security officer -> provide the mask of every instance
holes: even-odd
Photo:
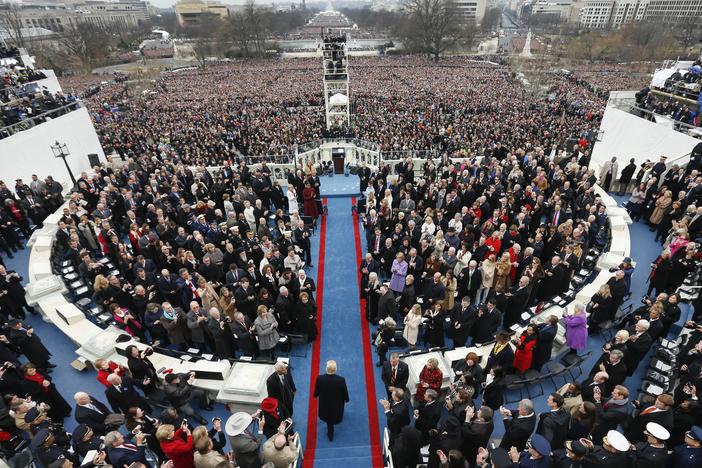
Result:
[[[588,453],[588,450],[583,443],[578,440],[569,440],[565,442],[565,448],[557,450],[552,453],[552,459],[551,468],[581,468],[583,460]]]
[[[693,426],[690,431],[685,432],[684,444],[675,447],[673,451],[672,461],[674,462],[671,464],[677,468],[693,468],[702,466],[702,428],[698,426]]]
[[[68,446],[70,443],[70,438],[63,428],[62,424],[54,423],[48,416],[43,406],[35,406],[27,411],[25,415],[25,422],[30,424],[30,433],[33,435],[37,434],[40,430],[45,429],[49,430],[53,435],[57,444]]]
[[[626,466],[627,460],[627,453],[630,447],[629,442],[623,434],[615,430],[610,430],[604,438],[602,446],[595,446],[592,441],[585,439],[579,440],[588,448],[589,452],[583,460],[582,468],[620,468]]]
[[[72,431],[72,445],[75,452],[81,457],[85,457],[86,453],[91,450],[101,450],[103,443],[103,438],[95,435],[92,429],[88,426],[84,424],[80,424]]]
[[[48,429],[44,428],[36,433],[32,439],[30,445],[36,452],[37,457],[43,466],[49,466],[49,464],[61,457],[68,459],[75,464],[78,464],[78,460],[76,454],[68,452],[68,446],[59,444],[57,443],[55,438]]]
[[[665,443],[670,437],[669,431],[659,424],[652,422],[648,422],[644,434],[646,437],[646,441],[632,445],[629,454],[632,468],[663,468],[667,466],[669,457]]]
[[[512,462],[514,467],[525,468],[548,468],[550,465],[550,458],[551,448],[550,444],[546,438],[539,434],[533,434],[525,449],[521,453],[517,451],[516,447],[512,447],[509,452],[509,457]]]

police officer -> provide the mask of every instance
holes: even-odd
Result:
[[[33,437],[31,441],[31,447],[35,449],[38,460],[45,466],[49,466],[49,464],[61,457],[65,458],[78,465],[78,458],[74,453],[70,453],[67,445],[58,444],[52,433],[46,427],[38,431]]]
[[[79,424],[73,431],[71,436],[72,438],[72,445],[75,452],[82,458],[91,450],[95,450],[100,451],[103,447],[103,439],[100,437],[95,435],[92,429],[88,426],[84,424]]]
[[[51,418],[48,417],[44,405],[37,405],[26,412],[25,417],[25,422],[30,425],[30,434],[35,435],[41,430],[46,429],[52,433],[56,444],[68,446],[70,443],[70,438],[63,428],[62,424],[53,422]]]
[[[524,451],[518,452],[516,447],[512,447],[509,452],[509,457],[512,462],[514,467],[525,468],[548,468],[550,465],[550,458],[551,448],[550,444],[546,438],[539,434],[533,434]]]
[[[664,468],[667,464],[669,457],[665,443],[670,437],[669,431],[659,424],[652,422],[648,422],[644,433],[646,440],[631,446],[629,453],[632,468]]]
[[[693,426],[690,431],[686,431],[684,439],[684,444],[675,447],[673,451],[672,461],[674,462],[671,464],[677,468],[694,468],[702,465],[702,428],[698,426]]]
[[[583,458],[582,468],[620,468],[626,466],[627,460],[627,453],[630,447],[629,442],[623,434],[615,430],[610,430],[604,438],[602,446],[595,446],[592,441],[585,439],[580,439],[580,442],[584,444],[590,452]]]
[[[588,450],[583,443],[578,440],[569,440],[565,442],[565,448],[557,450],[552,453],[552,459],[551,468],[582,468],[582,462],[588,453]]]

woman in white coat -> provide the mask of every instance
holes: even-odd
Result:
[[[412,350],[416,348],[416,344],[418,337],[419,329],[422,319],[422,311],[419,304],[415,304],[410,310],[404,318],[404,325],[403,336],[409,345],[409,349]]]
[[[296,192],[294,186],[289,185],[287,190],[287,194],[289,214],[299,213],[299,211]]]

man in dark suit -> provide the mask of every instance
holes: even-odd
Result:
[[[502,316],[500,312],[496,307],[496,302],[494,298],[489,298],[485,306],[479,309],[477,315],[476,322],[473,328],[473,343],[485,343],[494,339],[494,335],[498,328],[502,319]]]
[[[587,401],[593,403],[595,403],[594,393],[598,392],[602,395],[608,395],[607,388],[608,373],[600,371],[595,374],[591,380],[583,381],[580,386],[581,388],[581,396],[583,401]]]
[[[459,293],[470,298],[471,302],[475,302],[477,290],[482,286],[482,273],[477,267],[477,263],[475,260],[471,260],[468,266],[461,270],[458,279]]]
[[[477,319],[477,311],[475,307],[471,306],[471,297],[467,295],[462,298],[460,303],[455,305],[453,310],[450,311],[450,317],[451,321],[450,328],[450,334],[454,343],[454,347],[460,347],[465,346],[467,339],[471,336],[473,327]]]
[[[466,408],[466,418],[461,428],[462,442],[462,451],[466,460],[475,460],[480,447],[487,447],[489,440],[494,428],[493,417],[493,412],[491,408],[487,406],[482,406],[476,412],[471,405]]]
[[[484,374],[488,374],[493,367],[500,367],[506,370],[510,369],[513,365],[514,357],[514,351],[510,344],[510,337],[509,332],[502,331],[498,334],[496,342],[489,354],[487,362],[484,370]]]
[[[659,424],[669,431],[673,431],[673,412],[674,400],[672,396],[668,394],[660,394],[657,398],[653,405],[645,407],[636,399],[632,403],[638,412],[630,421],[624,434],[630,442],[635,444],[646,440],[644,433],[647,423],[652,422]]]
[[[536,416],[533,409],[533,404],[531,400],[527,399],[523,399],[519,403],[517,410],[510,410],[501,406],[500,411],[503,418],[503,423],[505,427],[505,433],[499,446],[509,451],[514,445],[520,453],[525,447],[527,442],[533,431],[536,424]]]
[[[558,318],[552,314],[548,318],[546,323],[538,325],[537,343],[534,348],[532,362],[532,368],[540,371],[542,366],[548,361],[550,360],[553,346],[553,342],[556,336],[558,328]]]
[[[600,442],[609,430],[615,430],[619,424],[623,423],[627,419],[628,413],[628,402],[629,392],[627,388],[622,385],[616,385],[612,391],[610,400],[605,401],[601,392],[595,391],[594,395],[596,410],[596,423],[591,433],[593,441]]]
[[[158,290],[162,298],[166,301],[171,303],[175,307],[181,307],[181,301],[178,292],[177,277],[175,274],[171,274],[166,268],[161,271],[161,276],[158,281]]]
[[[653,342],[651,337],[648,332],[649,321],[641,319],[634,326],[627,329],[630,335],[630,337],[627,343],[627,351],[625,355],[625,362],[627,369],[627,375],[629,376],[633,374],[641,361],[649,350]]]
[[[530,294],[529,283],[529,277],[524,276],[519,279],[518,284],[513,287],[511,292],[507,294],[508,298],[508,304],[504,319],[504,327],[507,329],[514,324],[519,322],[521,315],[525,308],[528,302]]]
[[[394,293],[390,289],[387,284],[383,283],[380,287],[380,296],[378,300],[378,311],[377,318],[383,320],[389,317],[394,319],[396,311],[396,303]]]
[[[309,277],[307,276],[305,271],[301,269],[293,279],[290,284],[290,289],[294,297],[299,297],[299,294],[304,291],[308,293],[310,301],[314,302],[314,292],[316,288],[314,281]]]
[[[570,419],[570,414],[563,408],[564,400],[563,396],[557,393],[551,393],[546,401],[551,411],[540,414],[536,432],[546,438],[554,449],[561,449],[564,445],[569,427]]]
[[[409,369],[408,365],[399,359],[399,354],[395,352],[391,354],[390,359],[383,364],[381,375],[382,380],[386,388],[388,399],[390,399],[394,389],[400,389],[406,392],[409,375]]]
[[[608,396],[616,385],[623,385],[627,375],[627,367],[623,360],[624,355],[621,350],[611,350],[608,357],[600,366],[601,370],[607,373],[608,377],[603,395]]]
[[[414,410],[415,427],[421,431],[422,435],[422,442],[424,446],[429,443],[429,431],[436,428],[440,419],[442,408],[441,404],[437,402],[438,394],[435,390],[431,389],[425,390],[424,402],[419,402],[419,408]]]
[[[106,397],[114,412],[117,413],[127,414],[130,407],[138,407],[147,413],[151,413],[151,407],[145,398],[138,393],[132,379],[127,376],[121,376],[116,373],[108,375],[107,380],[111,385],[105,391]]]
[[[336,375],[337,366],[335,361],[329,360],[326,364],[326,374],[317,377],[314,388],[313,396],[318,399],[318,412],[320,419],[327,424],[327,435],[329,440],[332,441],[334,436],[334,425],[338,424],[343,420],[343,416],[345,403],[349,402],[349,398],[348,391],[344,377]]]
[[[421,433],[415,428],[409,425],[402,428],[399,435],[394,441],[392,448],[393,465],[398,468],[414,468],[419,464],[421,464],[422,458],[420,451],[422,446],[421,443]]]
[[[551,260],[551,262],[545,272],[546,276],[541,282],[539,288],[539,299],[545,301],[550,299],[561,292],[564,281],[565,273],[561,263],[561,258],[556,254]]]
[[[375,226],[374,230],[374,234],[371,236],[369,244],[369,250],[376,261],[380,262],[382,255],[385,250],[385,236],[382,235],[380,226]]]
[[[279,361],[274,365],[275,372],[269,376],[266,382],[268,394],[269,397],[275,398],[278,402],[282,418],[288,418],[293,416],[293,406],[296,389],[295,384],[287,366],[284,362]]]
[[[392,441],[399,436],[402,429],[410,424],[410,406],[408,398],[403,390],[397,388],[392,391],[390,400],[380,400],[380,403],[383,407],[387,420],[387,425]]]
[[[74,415],[77,422],[89,426],[96,434],[103,435],[107,432],[107,426],[105,422],[106,417],[111,414],[106,405],[84,392],[77,392],[74,397],[76,404]]]
[[[136,445],[127,443],[121,433],[117,431],[112,431],[106,435],[104,441],[109,459],[112,465],[116,467],[128,467],[132,464],[138,462],[144,466],[150,468],[151,464],[147,461],[145,452],[146,448],[146,434],[142,433],[138,433],[135,437]]]

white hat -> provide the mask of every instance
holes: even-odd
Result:
[[[253,419],[251,415],[245,412],[237,412],[230,416],[226,422],[225,427],[225,431],[228,436],[235,436],[240,434],[251,424]]]
[[[649,422],[646,426],[646,431],[651,435],[657,439],[661,441],[665,441],[669,439],[670,435],[669,431],[659,424],[654,422]]]
[[[624,452],[628,451],[630,447],[630,443],[623,434],[615,430],[608,431],[605,439],[607,444],[611,446],[617,450],[617,451]]]

